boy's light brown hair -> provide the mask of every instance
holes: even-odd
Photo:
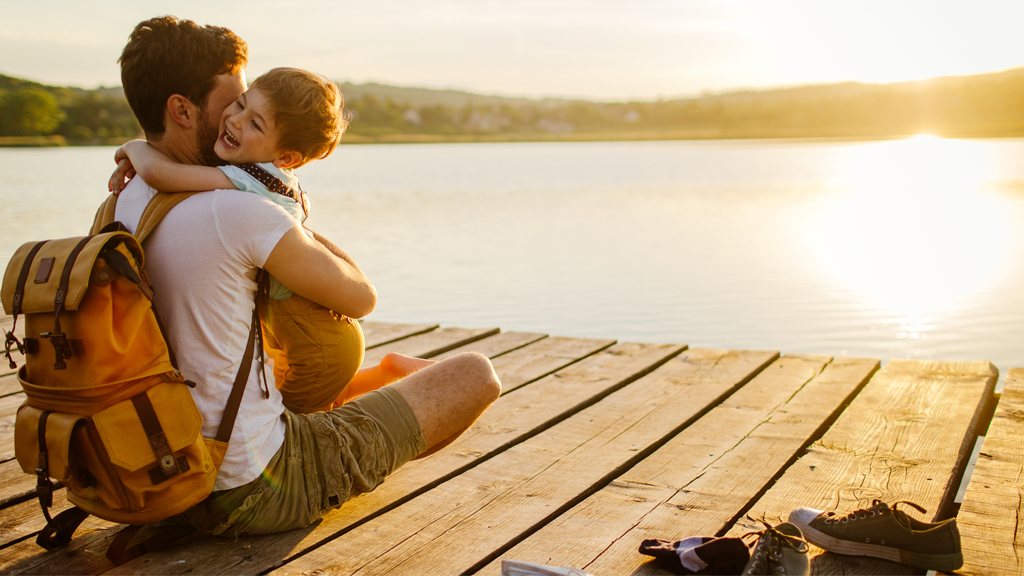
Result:
[[[275,68],[258,77],[249,88],[258,88],[270,101],[278,134],[277,146],[282,150],[295,150],[304,157],[297,167],[311,160],[324,158],[331,154],[340,141],[347,124],[343,116],[343,96],[335,83],[320,75],[294,68]]]

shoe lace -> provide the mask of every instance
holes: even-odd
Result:
[[[899,505],[905,504],[917,510],[922,514],[926,514],[927,510],[918,504],[905,500],[896,502],[890,507],[883,501],[879,499],[874,499],[870,508],[858,509],[843,516],[839,516],[834,512],[830,512],[826,514],[825,522],[830,524],[839,523],[846,523],[879,515],[884,514],[884,509],[897,510]]]
[[[807,553],[809,544],[802,538],[783,533],[763,520],[758,520],[765,528],[760,531],[752,531],[740,536],[744,539],[750,536],[759,536],[751,556],[754,560],[745,574],[785,574],[785,569],[781,562],[783,548],[787,547],[800,553]]]

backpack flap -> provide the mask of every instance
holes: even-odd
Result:
[[[64,289],[62,310],[77,310],[90,282],[91,275],[98,256],[105,246],[119,244],[117,251],[136,260],[130,264],[136,271],[144,265],[142,252],[134,237],[126,232],[114,232],[95,236],[26,243],[19,248],[9,262],[3,280],[0,296],[5,312],[9,314],[54,313],[59,291]],[[66,265],[70,260],[72,265],[69,270]]]
[[[45,464],[49,477],[62,481],[66,478],[72,434],[77,424],[85,422],[86,418],[82,416],[57,412],[51,412],[46,421],[45,431],[47,460]],[[15,427],[15,456],[24,472],[34,474],[40,466],[39,421],[44,411],[24,403],[18,410]]]
[[[191,396],[188,386],[180,382],[161,382],[134,398],[120,402],[95,414],[93,421],[112,464],[130,472],[135,472],[145,468],[162,472],[147,472],[151,474],[163,474],[162,470],[174,468],[175,462],[159,460],[194,444],[201,443],[202,418]],[[160,435],[164,438],[152,439]]]
[[[68,479],[68,498],[73,504],[102,518],[121,523],[142,524],[158,521],[188,509],[208,496],[215,481],[219,463],[207,448],[209,441],[201,435],[202,419],[185,382],[165,382],[157,384],[144,392],[100,411],[92,416],[92,425],[104,462],[84,463],[98,480],[91,484],[79,484],[75,475]]]
[[[151,306],[153,294],[144,272],[142,250],[135,238],[126,232],[111,232],[92,236],[29,243],[20,247],[8,265],[0,294],[5,309],[12,314],[25,316],[23,341],[19,342],[12,333],[4,345],[25,353],[24,380],[38,386],[58,388],[86,388],[136,379],[173,371],[169,351]]]

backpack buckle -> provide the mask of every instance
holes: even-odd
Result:
[[[44,332],[39,334],[40,338],[49,339],[55,350],[55,360],[54,369],[61,370],[66,369],[67,366],[64,360],[73,356],[74,352],[72,347],[65,333],[61,332]]]
[[[37,482],[36,491],[41,504],[46,507],[52,506],[52,495],[54,491],[54,485],[48,476],[48,471],[43,468],[36,468]]]

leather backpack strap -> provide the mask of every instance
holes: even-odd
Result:
[[[142,214],[134,235],[139,242],[141,244],[156,227],[167,213],[175,206],[186,199],[200,192],[189,192],[185,193],[158,193],[150,200]]]
[[[90,514],[77,507],[73,507],[63,511],[48,521],[45,527],[37,534],[36,543],[47,550],[67,545],[78,527]]]
[[[200,192],[188,192],[186,193],[156,193],[147,205],[141,217],[136,230],[135,236],[141,244],[156,227],[171,208],[191,196]],[[96,213],[90,234],[94,235],[102,232],[104,228],[114,222],[116,208],[117,196],[111,194],[100,206]]]
[[[94,235],[99,234],[103,228],[114,221],[117,197],[111,193],[100,206],[96,213],[92,227],[89,234]]]
[[[190,525],[158,524],[152,524],[143,526],[134,525],[124,527],[115,535],[107,549],[106,556],[116,567],[148,553],[160,551],[191,542],[207,534],[207,529],[198,529]]]
[[[230,440],[234,424],[246,386],[257,347],[260,351],[260,356],[262,361],[262,335],[259,314],[260,302],[268,276],[264,271],[260,270],[258,274],[258,281],[261,287],[257,291],[254,304],[249,336],[243,358],[236,377],[216,435],[215,440],[226,443]],[[264,371],[263,375],[264,381],[266,377]],[[270,397],[268,391],[266,397]]]

